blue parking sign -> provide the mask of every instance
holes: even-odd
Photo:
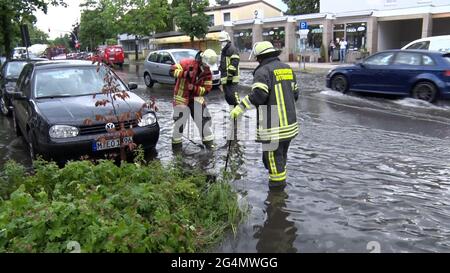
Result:
[[[301,30],[308,29],[308,23],[304,21],[303,21],[299,23],[299,27]]]

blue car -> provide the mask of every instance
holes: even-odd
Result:
[[[354,65],[337,67],[329,72],[326,78],[326,84],[328,88],[344,93],[348,91],[380,93],[386,94],[410,96],[414,98],[432,102],[439,98],[446,99],[450,99],[450,53],[437,52],[420,50],[390,50],[377,53],[367,58],[362,62]]]

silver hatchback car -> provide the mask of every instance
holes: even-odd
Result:
[[[143,75],[145,84],[149,87],[153,87],[154,83],[175,84],[175,79],[169,75],[170,67],[174,64],[179,63],[182,59],[189,58],[195,58],[198,51],[191,49],[169,49],[165,50],[160,50],[151,52],[147,57],[144,63],[144,73]],[[213,86],[216,86],[220,84],[220,73],[217,62],[216,64],[210,64],[210,68],[213,75]]]

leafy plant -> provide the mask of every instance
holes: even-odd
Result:
[[[206,177],[198,171],[192,170],[187,173],[175,162],[165,168],[157,161],[147,166],[128,162],[118,166],[109,161],[102,161],[96,165],[88,161],[71,162],[62,169],[56,168],[54,164],[38,161],[35,175],[15,175],[12,170],[23,170],[21,166],[11,162],[7,164],[1,173],[2,181],[14,181],[17,188],[4,200],[0,200],[0,252],[68,252],[68,242],[75,241],[80,244],[82,252],[201,252],[206,251],[219,241],[227,229],[235,230],[237,225],[244,214],[238,207],[236,194],[227,182],[208,183]]]

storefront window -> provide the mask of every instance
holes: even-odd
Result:
[[[235,30],[234,33],[234,42],[235,46],[240,53],[247,52],[251,52],[252,48],[252,41],[253,43],[252,36],[252,29],[246,29],[244,30]]]
[[[305,39],[300,39],[299,29],[297,26],[297,41],[301,41],[297,48],[304,49],[320,49],[321,45],[322,45],[323,33],[323,25],[309,25],[308,28],[309,31]]]
[[[335,24],[333,30],[333,40],[337,46],[339,42],[343,39],[344,39],[345,35],[345,24]]]
[[[273,44],[275,48],[281,49],[285,47],[285,28],[283,27],[277,27],[273,28],[264,28],[263,31],[263,40],[265,41],[269,41]]]
[[[367,28],[365,23],[354,23],[350,24],[346,24],[346,39],[348,43],[348,49],[351,50],[359,50],[366,47],[366,32]]]

